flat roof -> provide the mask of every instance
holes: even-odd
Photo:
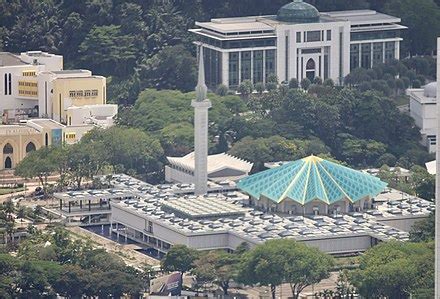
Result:
[[[79,69],[76,69],[72,70],[64,70],[56,71],[52,71],[52,73],[57,74],[70,74],[83,73],[87,73],[91,71],[87,70]]]
[[[13,66],[24,65],[28,65],[28,63],[23,62],[19,57],[9,52],[0,52],[0,67],[5,66]]]
[[[34,124],[39,126],[43,128],[53,129],[60,128],[65,128],[65,126],[51,119],[32,119],[28,120],[29,125],[30,124]]]
[[[349,10],[345,11],[340,11],[322,12],[321,15],[326,15],[332,18],[351,22],[351,25],[363,25],[367,24],[390,23],[398,23],[402,20],[400,18],[381,13],[373,10]]]
[[[243,215],[248,210],[246,209],[234,204],[226,202],[215,197],[196,197],[198,198],[186,199],[178,199],[170,200],[163,202],[162,206],[162,210],[170,212],[183,218],[189,218],[193,219],[200,218],[223,217],[228,216],[239,216]]]

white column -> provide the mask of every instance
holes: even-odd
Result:
[[[242,84],[241,83],[241,53],[239,50],[238,55],[238,85]]]
[[[361,65],[362,61],[362,54],[361,50],[362,48],[362,44],[359,44],[359,60],[358,67],[360,68],[362,64]]]
[[[383,42],[383,61],[381,62],[385,63],[385,48],[386,44],[387,43]]]
[[[202,195],[206,194],[208,190],[207,185],[207,177],[208,179],[207,170],[208,144],[208,110],[211,106],[211,102],[209,100],[199,101],[193,100],[192,105],[195,111],[194,124],[195,132],[194,130],[195,166],[194,176],[195,190],[195,195]]]
[[[254,74],[253,69],[254,68],[253,55],[254,51],[251,50],[250,53],[251,51],[251,69],[250,67],[251,71],[251,75],[250,79],[251,77],[250,81],[252,82],[252,84],[254,83],[253,78],[253,72]]]
[[[262,67],[263,75],[263,84],[266,84],[266,50],[262,50],[263,52],[263,69]]]
[[[400,59],[400,43],[401,42],[397,41],[395,43],[395,59]]]
[[[229,53],[227,52],[221,52],[222,58],[222,84],[223,84],[228,87],[229,87]]]
[[[373,56],[374,52],[373,51],[374,45],[372,42],[370,45],[370,68],[374,67],[373,66]]]
[[[437,129],[436,152],[436,188],[435,205],[436,209],[435,218],[435,298],[440,298],[440,142],[439,138],[440,126],[440,105],[437,104]],[[437,40],[437,86],[440,82],[440,37]],[[437,98],[440,98],[440,89],[437,87]]]

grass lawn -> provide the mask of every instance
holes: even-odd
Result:
[[[22,191],[26,190],[25,189],[24,187],[20,187],[18,188],[0,188],[0,195],[2,195],[14,193]]]

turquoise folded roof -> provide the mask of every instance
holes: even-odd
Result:
[[[334,163],[315,156],[310,156],[299,160],[287,163],[281,166],[254,174],[243,179],[238,182],[239,189],[258,199],[263,196],[277,203],[281,202],[285,199],[290,199],[302,205],[314,200],[320,200],[328,204],[346,199],[352,202],[355,202],[367,197],[371,198],[376,196],[386,188],[387,184],[374,176]]]

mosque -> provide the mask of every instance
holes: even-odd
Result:
[[[260,82],[265,83],[271,74],[276,74],[280,82],[294,78],[300,81],[306,78],[311,80],[317,77],[324,79],[330,78],[337,84],[342,84],[345,76],[354,68],[370,68],[376,64],[388,62],[399,57],[401,39],[400,32],[408,27],[400,25],[402,19],[370,10],[359,10],[320,12],[313,6],[300,0],[294,0],[279,9],[277,15],[253,16],[213,19],[208,22],[196,22],[197,28],[189,30],[195,35],[196,44],[204,48],[206,83],[210,88],[216,88],[220,83],[233,89],[246,79],[255,84]]]

